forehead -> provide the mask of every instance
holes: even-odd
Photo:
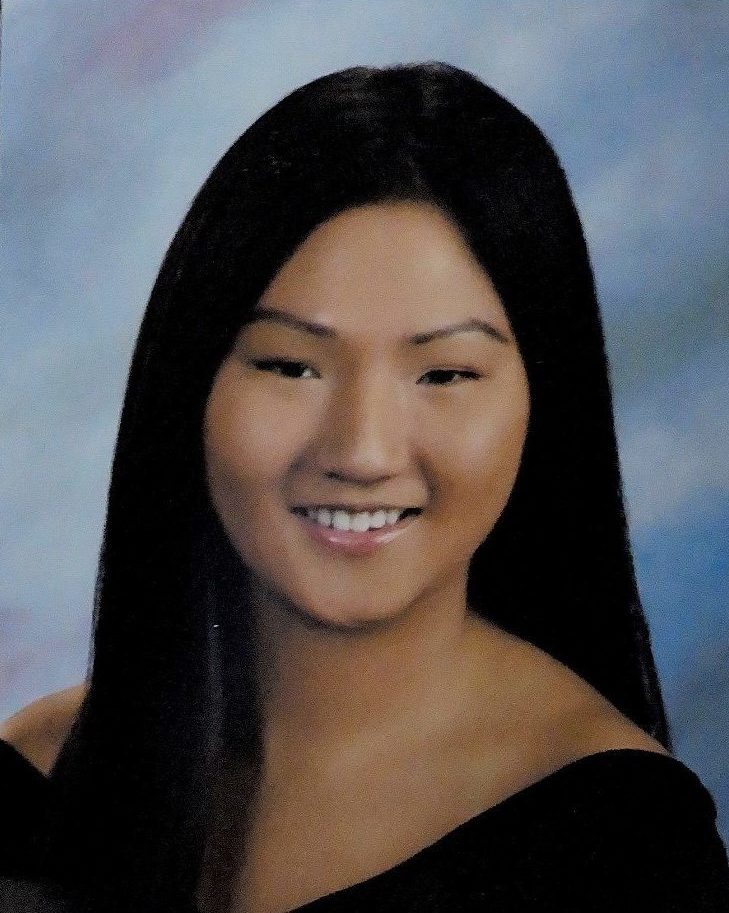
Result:
[[[508,318],[490,278],[480,265],[455,224],[437,207],[423,203],[398,202],[367,205],[348,210],[319,225],[307,236],[273,278],[258,303],[257,308],[279,308],[300,317],[332,326],[343,336],[381,334],[392,330],[394,335],[422,332],[448,322],[478,318],[495,321],[505,333],[509,332]]]

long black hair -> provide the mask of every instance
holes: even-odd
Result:
[[[453,219],[501,296],[527,369],[531,400],[530,422],[517,480],[499,522],[473,555],[468,578],[468,605],[505,629],[549,652],[593,685],[622,712],[670,750],[669,731],[635,576],[626,519],[602,324],[586,244],[565,175],[548,141],[529,118],[472,74],[442,62],[377,68],[358,66],[324,76],[290,93],[251,125],[222,157],[197,195],[166,254],[146,309],[134,351],[115,449],[94,603],[94,627],[88,674],[89,690],[51,773],[58,812],[48,832],[46,865],[51,878],[105,902],[99,909],[166,911],[192,908],[202,869],[214,872],[216,913],[227,908],[226,880],[245,845],[245,818],[261,771],[261,721],[247,593],[248,571],[222,529],[207,492],[202,440],[203,412],[214,375],[244,320],[276,272],[313,228],[350,206],[399,200],[432,202]]]

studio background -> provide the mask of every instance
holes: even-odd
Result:
[[[473,0],[277,0],[175,0],[15,0],[4,4],[0,88],[2,204],[6,243],[0,256],[2,325],[0,348],[0,719],[33,699],[83,680],[88,655],[94,580],[114,444],[134,338],[162,257],[192,198],[222,153],[249,124],[290,90],[318,76],[354,64],[380,65],[438,59],[463,67],[493,86],[536,121],[556,147],[572,186],[593,258],[610,359],[621,460],[639,583],[678,756],[697,772],[718,803],[720,833],[729,843],[729,456],[729,143],[729,2],[477,2]]]

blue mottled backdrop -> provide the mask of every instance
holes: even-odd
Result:
[[[729,507],[729,259],[729,142],[729,5],[725,2],[476,2],[472,0],[381,0],[244,2],[240,0],[11,0],[4,5],[2,44],[2,208],[7,232],[2,253],[0,407],[0,612],[0,718],[42,694],[81,681],[86,669],[93,584],[114,442],[133,341],[161,258],[195,192],[226,147],[265,109],[303,82],[345,66],[441,59],[473,71],[531,115],[553,141],[572,183],[594,261],[610,356],[621,455],[638,576],[679,756],[695,770],[716,798],[723,839],[729,838],[729,621],[727,606]]]

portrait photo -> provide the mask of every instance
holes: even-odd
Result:
[[[729,909],[729,32],[729,3],[460,0],[56,0],[10,0],[0,10],[0,182],[3,206],[0,468],[0,908],[17,913],[527,913],[531,911],[718,913]]]

